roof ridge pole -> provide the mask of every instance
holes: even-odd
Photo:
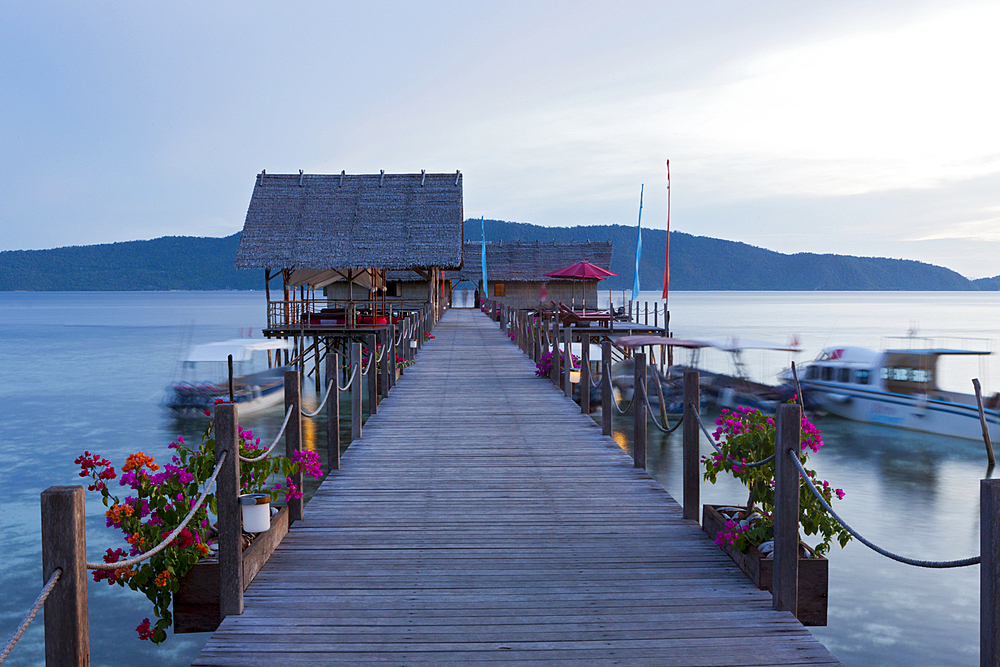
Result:
[[[340,177],[339,187],[343,185],[343,181],[346,173],[346,170],[342,170]]]
[[[424,188],[424,184],[426,175],[426,171],[425,169],[421,169],[421,181],[420,186]]]
[[[380,171],[380,178],[379,187],[382,187],[385,173],[384,169]]]
[[[304,173],[303,169],[299,169],[299,177],[300,175],[299,183],[299,187],[303,187],[303,181]]]
[[[460,170],[456,170],[456,175],[455,186],[458,186],[460,178]]]

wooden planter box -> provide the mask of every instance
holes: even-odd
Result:
[[[808,546],[800,543],[802,550],[811,552],[811,557],[800,556],[798,566],[797,610],[796,617],[804,626],[827,626],[827,616],[829,561],[821,556],[816,556]],[[722,549],[759,589],[771,591],[774,566],[773,558],[765,558],[753,545],[744,553],[729,545],[722,545]],[[714,540],[718,532],[723,531],[726,518],[716,510],[716,506],[703,505],[703,530]]]
[[[219,565],[216,559],[206,559],[196,564],[180,581],[180,587],[173,600],[174,634],[215,631],[221,622],[219,610]],[[248,587],[288,531],[288,509],[285,505],[271,520],[270,529],[257,535],[253,542],[243,551],[243,566],[244,590]]]

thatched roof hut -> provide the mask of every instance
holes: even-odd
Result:
[[[487,279],[491,283],[495,281],[512,282],[555,282],[544,274],[564,267],[579,261],[585,260],[603,268],[610,269],[612,254],[612,241],[559,242],[519,241],[511,242],[487,242],[486,247]],[[454,281],[465,280],[478,284],[482,276],[482,253],[481,242],[466,241],[464,248],[464,263],[458,274],[449,272],[447,277]]]
[[[447,174],[267,174],[263,172],[257,176],[235,262],[238,268],[295,269],[401,269],[458,268],[462,265],[463,211],[463,186],[461,173]]]

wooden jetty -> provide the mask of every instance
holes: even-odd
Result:
[[[449,310],[420,354],[420,362],[406,373],[343,456],[342,469],[331,473],[245,594],[244,614],[227,616],[193,664],[198,665],[492,664],[515,665],[836,665],[840,664],[790,613],[773,611],[771,594],[758,590],[693,521],[683,519],[681,507],[575,404],[549,382],[534,376],[534,366],[488,318],[476,311]]]

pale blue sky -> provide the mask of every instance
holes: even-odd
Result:
[[[0,250],[88,244],[178,235],[223,236],[241,229],[256,172],[297,173],[463,171],[466,215],[551,225],[635,223],[640,183],[645,183],[643,226],[664,227],[666,207],[664,161],[669,157],[673,179],[672,229],[792,252],[802,251],[910,258],[946,266],[972,278],[1000,274],[1000,136],[997,130],[1000,3],[910,0],[821,2],[424,2],[41,3],[5,1],[0,32]]]

